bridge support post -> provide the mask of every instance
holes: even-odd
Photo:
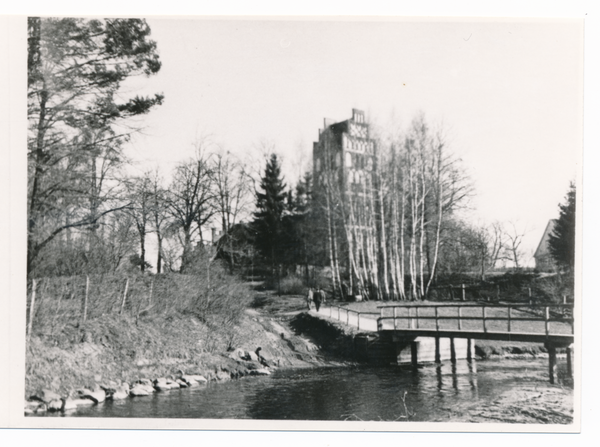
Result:
[[[555,384],[556,371],[557,359],[556,352],[556,348],[553,344],[548,344],[547,347],[548,351],[549,365],[549,380],[551,384]]]
[[[454,339],[452,336],[450,339],[450,347],[451,363],[455,364],[456,362],[456,352]]]
[[[573,346],[571,345],[567,347],[566,351],[567,369],[567,373],[569,378],[573,378],[572,358],[573,352]]]
[[[467,353],[466,357],[468,362],[471,363],[472,361],[472,339],[468,338],[467,341]]]
[[[440,338],[441,337],[437,336],[435,338],[435,363],[441,363],[440,350]]]
[[[413,367],[417,369],[418,363],[418,343],[414,341],[412,342],[411,343],[411,362]]]

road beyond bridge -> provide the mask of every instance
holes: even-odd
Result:
[[[556,373],[556,348],[566,348],[568,374],[572,377],[572,349],[574,338],[573,306],[567,305],[497,304],[491,305],[476,303],[439,303],[418,305],[392,305],[378,306],[379,312],[363,312],[344,306],[333,305],[322,308],[319,314],[341,321],[350,326],[356,327],[364,333],[377,334],[379,338],[393,345],[393,350],[398,356],[404,346],[410,344],[411,362],[416,366],[419,359],[419,340],[434,339],[435,345],[434,361],[440,362],[440,340],[449,340],[449,356],[453,363],[457,359],[455,339],[462,340],[461,346],[466,346],[466,357],[469,362],[472,358],[473,345],[472,340],[495,340],[521,342],[531,342],[544,344],[548,351],[549,363],[549,381],[554,384]]]

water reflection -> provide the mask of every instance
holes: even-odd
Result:
[[[270,377],[244,379],[223,384],[185,390],[177,390],[146,397],[107,403],[76,411],[72,416],[103,417],[204,418],[298,420],[376,420],[447,421],[476,404],[488,402],[523,378],[525,369],[541,376],[547,371],[544,360],[503,360],[478,363],[462,361],[425,365],[415,369],[410,366],[385,367],[323,368],[312,370],[279,371]]]

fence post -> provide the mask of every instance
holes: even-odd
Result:
[[[395,331],[397,328],[397,323],[396,319],[397,315],[397,309],[395,306],[393,309],[393,326]]]
[[[550,335],[549,334],[549,323],[550,313],[549,311],[550,309],[547,305],[545,308],[545,328],[546,336]]]
[[[83,312],[82,319],[82,323],[85,323],[87,318],[88,295],[89,293],[89,277],[90,276],[86,275],[86,283],[84,299]]]
[[[360,329],[360,315],[361,315],[359,311],[357,314],[357,329]]]
[[[150,306],[152,302],[153,288],[154,278],[151,280],[150,289],[148,303]]]
[[[121,306],[119,314],[122,314],[124,309],[128,288],[129,280],[127,277],[126,281],[125,288],[123,295]]]
[[[482,308],[483,326],[484,333],[485,332],[487,332],[486,323],[486,308],[485,304]]]
[[[510,334],[511,330],[511,307],[508,307],[508,331]]]
[[[347,316],[347,320],[346,324],[349,325],[349,320],[350,310],[348,309],[346,309]]]
[[[500,301],[500,288],[498,283],[497,286],[497,301]]]
[[[34,315],[34,310],[35,300],[37,281],[33,278],[32,285],[32,297],[29,312],[29,319],[27,335],[27,341],[29,341],[31,335],[32,329],[32,323]]]
[[[465,301],[466,299],[465,291],[465,287],[464,282],[462,285],[461,283],[462,293],[462,301]]]
[[[438,312],[438,307],[436,306],[434,307],[435,313],[435,317],[436,331],[439,331],[439,327]]]
[[[419,307],[417,307],[415,308],[416,312],[416,328],[419,329]]]
[[[458,330],[462,330],[462,309],[459,305],[458,310]]]

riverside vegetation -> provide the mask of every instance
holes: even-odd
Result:
[[[82,317],[86,285],[86,277],[56,278],[39,281],[27,354],[26,396],[25,413],[35,415],[50,411],[73,412],[79,405],[92,405],[106,399],[122,399],[175,388],[207,385],[255,375],[268,374],[279,368],[297,368],[330,365],[349,365],[352,360],[352,336],[357,330],[339,322],[313,318],[306,312],[305,296],[294,292],[298,285],[293,281],[285,281],[281,288],[291,294],[280,296],[253,283],[242,283],[215,263],[210,269],[211,288],[206,276],[173,274],[129,276],[129,280],[118,276],[90,277],[88,284],[88,313],[84,322]],[[573,423],[573,405],[572,386],[546,384],[545,371],[540,371],[528,381],[521,383],[484,408],[475,405],[451,420],[468,422]],[[477,342],[477,358],[545,355],[539,347],[528,344],[508,345],[497,342]],[[125,284],[129,289],[123,302]]]
[[[217,263],[208,266],[203,275],[184,275],[178,274],[123,276],[114,275],[44,279],[37,281],[34,305],[30,320],[26,357],[26,413],[50,410],[68,410],[75,406],[99,402],[106,398],[122,398],[157,389],[191,386],[208,381],[223,381],[250,375],[268,374],[279,367],[300,367],[325,364],[314,343],[298,335],[283,322],[305,309],[305,299],[300,296],[272,297],[269,292],[253,290],[251,283],[245,283],[228,273]],[[267,308],[270,316],[257,311],[261,307]]]

